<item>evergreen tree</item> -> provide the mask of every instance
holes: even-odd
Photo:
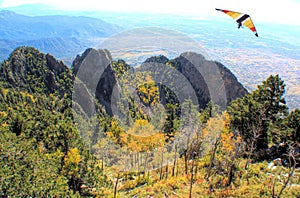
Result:
[[[285,86],[283,80],[277,75],[275,76],[271,76],[259,86],[254,92],[232,102],[228,108],[228,112],[231,118],[231,126],[235,132],[241,134],[244,141],[248,147],[248,150],[255,150],[257,154],[264,154],[261,152],[269,147],[270,140],[272,140],[272,136],[275,135],[274,130],[270,130],[279,125],[287,115],[287,107],[283,95],[285,91]]]
[[[291,112],[290,113],[286,119],[286,121],[285,123],[288,128],[288,132],[286,136],[286,141],[290,143],[300,143],[300,109],[296,109]]]

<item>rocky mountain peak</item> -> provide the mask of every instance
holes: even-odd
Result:
[[[45,93],[47,94],[54,93],[62,97],[66,92],[70,92],[70,88],[72,87],[72,80],[73,78],[71,73],[67,66],[63,64],[63,62],[56,60],[53,56],[49,54],[45,54],[32,47],[19,47],[13,51],[8,59],[2,63],[0,70],[0,80],[4,82],[4,86],[12,88],[16,88],[26,90],[32,93],[38,92],[39,93]]]
[[[211,100],[215,103],[224,108],[233,100],[240,97],[244,96],[247,92],[247,91],[242,84],[238,82],[236,77],[224,66],[220,63],[214,61],[206,60],[203,55],[192,52],[185,52],[178,57],[171,61],[174,67],[187,78],[195,90],[200,108],[204,108],[209,101]]]

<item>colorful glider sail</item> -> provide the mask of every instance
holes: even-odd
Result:
[[[258,34],[255,27],[253,22],[248,14],[245,14],[237,12],[227,10],[219,9],[216,8],[217,11],[220,11],[228,15],[234,19],[238,24],[239,25],[238,27],[239,29],[242,25],[249,28],[249,29],[256,34],[254,35],[258,37]]]

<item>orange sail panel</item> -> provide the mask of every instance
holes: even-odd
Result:
[[[228,10],[218,9],[216,8],[217,11],[220,11],[226,14],[235,20],[239,24],[239,28],[242,25],[248,28],[253,32],[255,33],[255,36],[259,37],[253,22],[249,15],[247,14],[242,13]]]

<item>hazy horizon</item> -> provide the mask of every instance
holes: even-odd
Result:
[[[227,9],[244,13],[250,14],[254,22],[270,22],[274,23],[295,25],[300,26],[300,21],[298,20],[300,17],[300,0],[289,0],[285,1],[275,0],[267,0],[263,1],[257,0],[245,0],[237,2],[234,0],[221,1],[223,0],[206,1],[202,0],[201,1],[189,0],[184,1],[176,0],[167,0],[163,1],[157,0],[150,1],[146,0],[130,0],[126,1],[114,0],[109,1],[103,0],[93,0],[81,1],[77,0],[73,1],[67,0],[63,1],[51,0],[0,0],[0,9],[11,9],[18,6],[26,6],[26,9],[30,9],[30,5],[32,4],[34,10],[34,5],[45,5],[51,10],[63,13],[72,12],[84,12],[89,11],[96,12],[103,11],[101,12],[132,13],[157,14],[173,14],[181,16],[206,17],[222,17],[222,13],[215,12],[215,8]]]

